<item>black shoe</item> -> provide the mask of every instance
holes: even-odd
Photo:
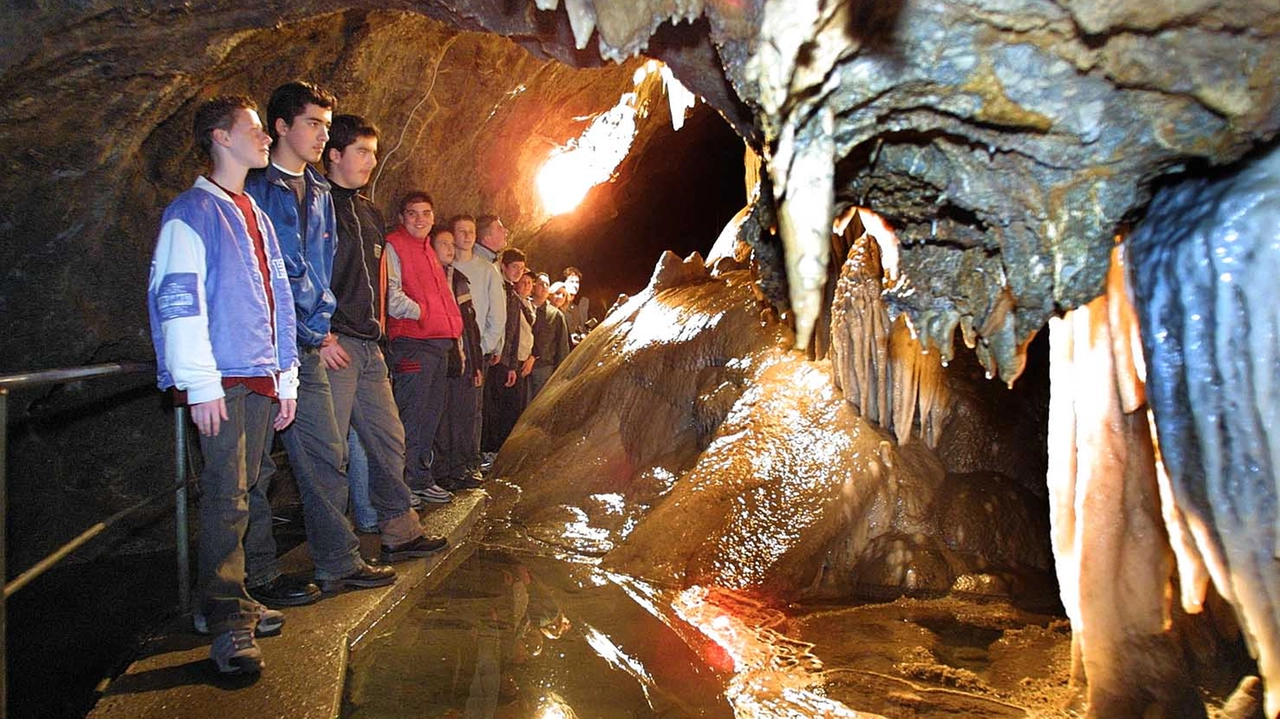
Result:
[[[481,487],[483,482],[469,476],[464,476],[460,478],[443,479],[437,482],[443,488],[448,491],[453,492],[466,489],[473,489]]]
[[[381,561],[390,563],[415,558],[425,557],[442,550],[448,546],[448,541],[444,537],[434,536],[420,536],[404,544],[391,547],[383,544],[381,548]]]
[[[270,607],[307,605],[317,601],[321,595],[321,591],[314,583],[290,578],[282,575],[266,584],[248,588],[249,595],[257,601]]]
[[[348,588],[371,588],[385,586],[394,583],[397,574],[393,567],[382,565],[374,565],[366,563],[354,572],[344,577],[333,579],[322,579],[317,581],[323,593],[335,593]]]

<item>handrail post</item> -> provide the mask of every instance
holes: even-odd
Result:
[[[174,413],[175,419],[175,515],[179,604],[181,613],[186,614],[191,608],[189,541],[187,509],[186,470],[187,439],[186,434],[187,411],[185,406],[177,406]]]
[[[7,410],[8,389],[0,386],[0,580],[7,576],[6,536],[7,528]],[[7,600],[0,597],[0,716],[7,716],[7,652],[6,648],[7,636]]]

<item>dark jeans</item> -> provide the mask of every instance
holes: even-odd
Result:
[[[545,385],[555,370],[555,367],[549,366],[534,367],[528,378],[529,382],[528,401],[531,402],[537,395]]]
[[[434,441],[444,406],[444,387],[448,352],[454,347],[451,339],[432,339],[420,340],[401,337],[392,340],[388,348],[393,382],[394,396],[405,431],[405,480],[412,489],[423,489],[435,484],[432,470]]]
[[[199,478],[198,590],[200,599],[199,608],[214,633],[220,633],[232,628],[251,627],[256,620],[256,602],[248,596],[245,588],[247,531],[251,528],[265,531],[273,560],[275,547],[271,534],[271,515],[269,503],[265,508],[265,523],[261,506],[255,507],[249,491],[258,484],[264,450],[269,444],[271,433],[270,424],[275,411],[273,399],[250,392],[243,384],[226,389],[227,420],[222,422],[219,433],[214,437],[199,436],[205,466]],[[251,523],[251,507],[256,510]]]
[[[435,436],[435,461],[433,465],[433,476],[437,478],[459,479],[478,466],[476,437],[478,401],[478,394],[481,388],[475,387],[471,375],[454,378],[446,378],[444,382],[444,404],[441,420]]]
[[[300,352],[299,386],[296,416],[292,424],[280,434],[289,456],[290,465],[302,499],[305,529],[317,579],[337,579],[355,572],[363,563],[359,553],[359,542],[345,516],[349,488],[343,464],[347,450],[345,434],[340,435],[334,417],[333,400],[327,372],[316,349],[305,349]]]
[[[398,414],[386,363],[377,342],[338,335],[338,342],[351,358],[347,368],[328,371],[333,400],[333,409],[339,437],[348,438],[350,428],[354,428],[368,459],[369,474],[367,488],[384,544],[395,546],[412,540],[422,534],[419,518],[411,509],[409,488],[405,485],[405,431]],[[348,466],[349,442],[343,441],[342,467]]]
[[[518,376],[514,385],[510,387],[503,386],[507,378],[508,368],[501,364],[490,366],[485,379],[483,434],[480,446],[484,452],[497,452],[510,434],[527,402],[528,378]]]

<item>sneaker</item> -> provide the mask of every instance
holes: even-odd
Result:
[[[449,492],[434,484],[423,489],[416,489],[412,490],[412,494],[418,497],[424,502],[430,503],[445,504],[450,503],[453,499],[453,495]]]
[[[420,536],[412,540],[400,545],[393,546],[381,545],[381,561],[387,563],[428,556],[446,548],[448,544],[447,538],[436,536]]]
[[[257,603],[256,611],[258,616],[254,632],[255,637],[260,638],[274,636],[280,634],[285,620],[285,615],[281,612]],[[210,634],[206,617],[198,610],[193,613],[193,623],[196,633],[203,635]]]
[[[335,593],[350,588],[371,588],[384,586],[394,583],[396,579],[396,572],[393,567],[382,565],[374,565],[363,563],[358,569],[346,576],[334,579],[321,579],[316,581],[323,593]]]
[[[411,491],[410,494],[410,509],[421,509],[423,506],[423,500]]]
[[[220,634],[213,640],[210,655],[220,673],[227,674],[257,673],[261,671],[264,665],[262,654],[254,639],[252,630],[248,626],[229,630]]]

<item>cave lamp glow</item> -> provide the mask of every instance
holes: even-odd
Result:
[[[615,106],[595,117],[579,137],[552,151],[538,172],[535,184],[545,211],[552,215],[564,214],[576,208],[592,187],[612,179],[617,168],[629,152],[637,130],[637,118],[646,114],[638,107],[638,92],[642,84],[655,75],[661,78],[669,102],[674,129],[679,130],[689,109],[693,107],[696,97],[678,82],[664,63],[650,60],[636,70],[633,79],[636,90],[623,94]]]

